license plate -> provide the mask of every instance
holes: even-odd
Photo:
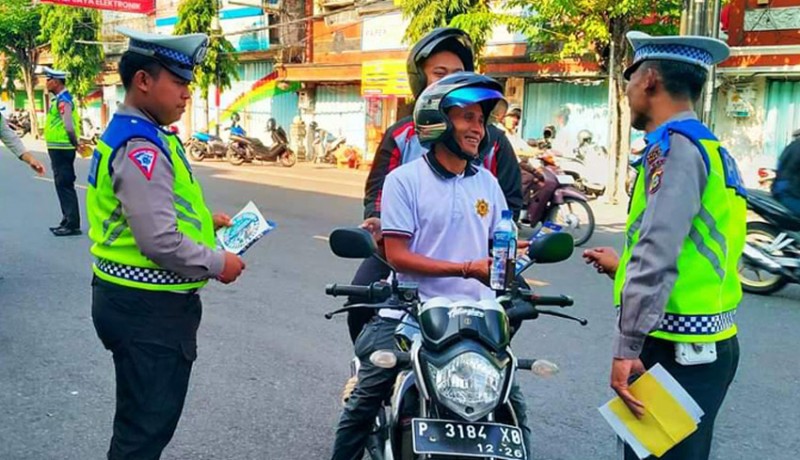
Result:
[[[575,184],[575,181],[573,176],[569,175],[557,175],[557,179],[559,184],[564,185],[571,185]]]
[[[515,426],[493,423],[469,423],[445,420],[427,419],[412,419],[413,449],[415,454],[429,454],[513,460],[523,460],[527,458],[523,443],[521,430]]]

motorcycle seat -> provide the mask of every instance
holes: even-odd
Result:
[[[221,141],[223,140],[219,137],[208,133],[199,132],[193,133],[193,137],[203,142],[217,141]]]
[[[800,231],[800,216],[796,215],[779,202],[768,192],[760,190],[750,189],[748,192],[748,207],[764,218],[775,223],[781,227],[789,231]]]

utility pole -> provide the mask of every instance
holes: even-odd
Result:
[[[220,108],[221,88],[220,61],[220,54],[218,49],[215,58],[215,129],[215,134],[218,138],[220,135],[221,112]],[[216,2],[216,14],[212,21],[212,35],[214,40],[219,40],[222,35],[220,20],[221,12],[221,0]]]
[[[715,97],[716,85],[716,64],[710,68],[705,93],[704,107],[702,120],[707,125],[713,129],[713,105]],[[721,0],[712,0],[707,7],[707,17],[708,15],[707,28],[710,36],[718,39],[719,37],[721,6]]]

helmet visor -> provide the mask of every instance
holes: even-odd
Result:
[[[458,107],[463,108],[475,104],[480,104],[484,110],[484,114],[487,118],[492,117],[497,118],[503,114],[507,109],[508,105],[500,91],[483,87],[463,87],[448,93],[442,101],[441,108],[444,110],[454,107]]]

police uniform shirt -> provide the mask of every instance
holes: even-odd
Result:
[[[79,142],[78,141],[73,123],[73,116],[72,112],[74,108],[69,102],[60,100],[57,98],[68,91],[65,89],[57,94],[54,99],[58,105],[57,107],[65,129],[73,146],[77,146]]]
[[[382,232],[384,236],[400,236],[410,238],[409,251],[434,259],[460,263],[489,257],[489,245],[494,229],[501,219],[502,211],[508,209],[503,192],[494,176],[486,169],[469,163],[464,174],[458,175],[451,173],[440,164],[433,153],[429,152],[422,157],[398,168],[387,176],[383,191]],[[399,272],[398,281],[418,283],[421,300],[442,296],[455,300],[471,300],[494,299],[496,293],[476,279],[433,277]]]
[[[0,140],[6,147],[10,149],[12,153],[18,157],[20,157],[25,153],[26,149],[21,140],[13,130],[8,125],[6,119],[0,114]]]
[[[224,266],[224,251],[214,250],[195,242],[178,231],[174,201],[174,171],[169,158],[155,145],[149,141],[133,139],[117,151],[111,164],[113,185],[115,194],[122,206],[125,217],[138,246],[142,253],[162,268],[172,271],[186,278],[214,278],[220,275]],[[117,114],[141,118],[150,123],[157,123],[144,113],[130,106],[120,105]],[[141,157],[130,154],[144,149],[155,152],[152,162],[144,166],[135,160]]]
[[[639,241],[633,248],[627,267],[627,278],[622,290],[622,303],[614,344],[614,357],[634,359],[639,357],[646,336],[658,327],[665,313],[665,308],[678,274],[677,262],[683,243],[691,229],[693,219],[701,209],[701,199],[709,176],[701,152],[689,139],[680,134],[672,133],[669,139],[669,152],[661,152],[654,147],[648,150],[642,159],[645,191],[647,206],[642,216]],[[698,118],[693,111],[677,113],[668,122]],[[638,228],[634,225],[626,236],[629,240]],[[648,145],[655,140],[648,139]]]

